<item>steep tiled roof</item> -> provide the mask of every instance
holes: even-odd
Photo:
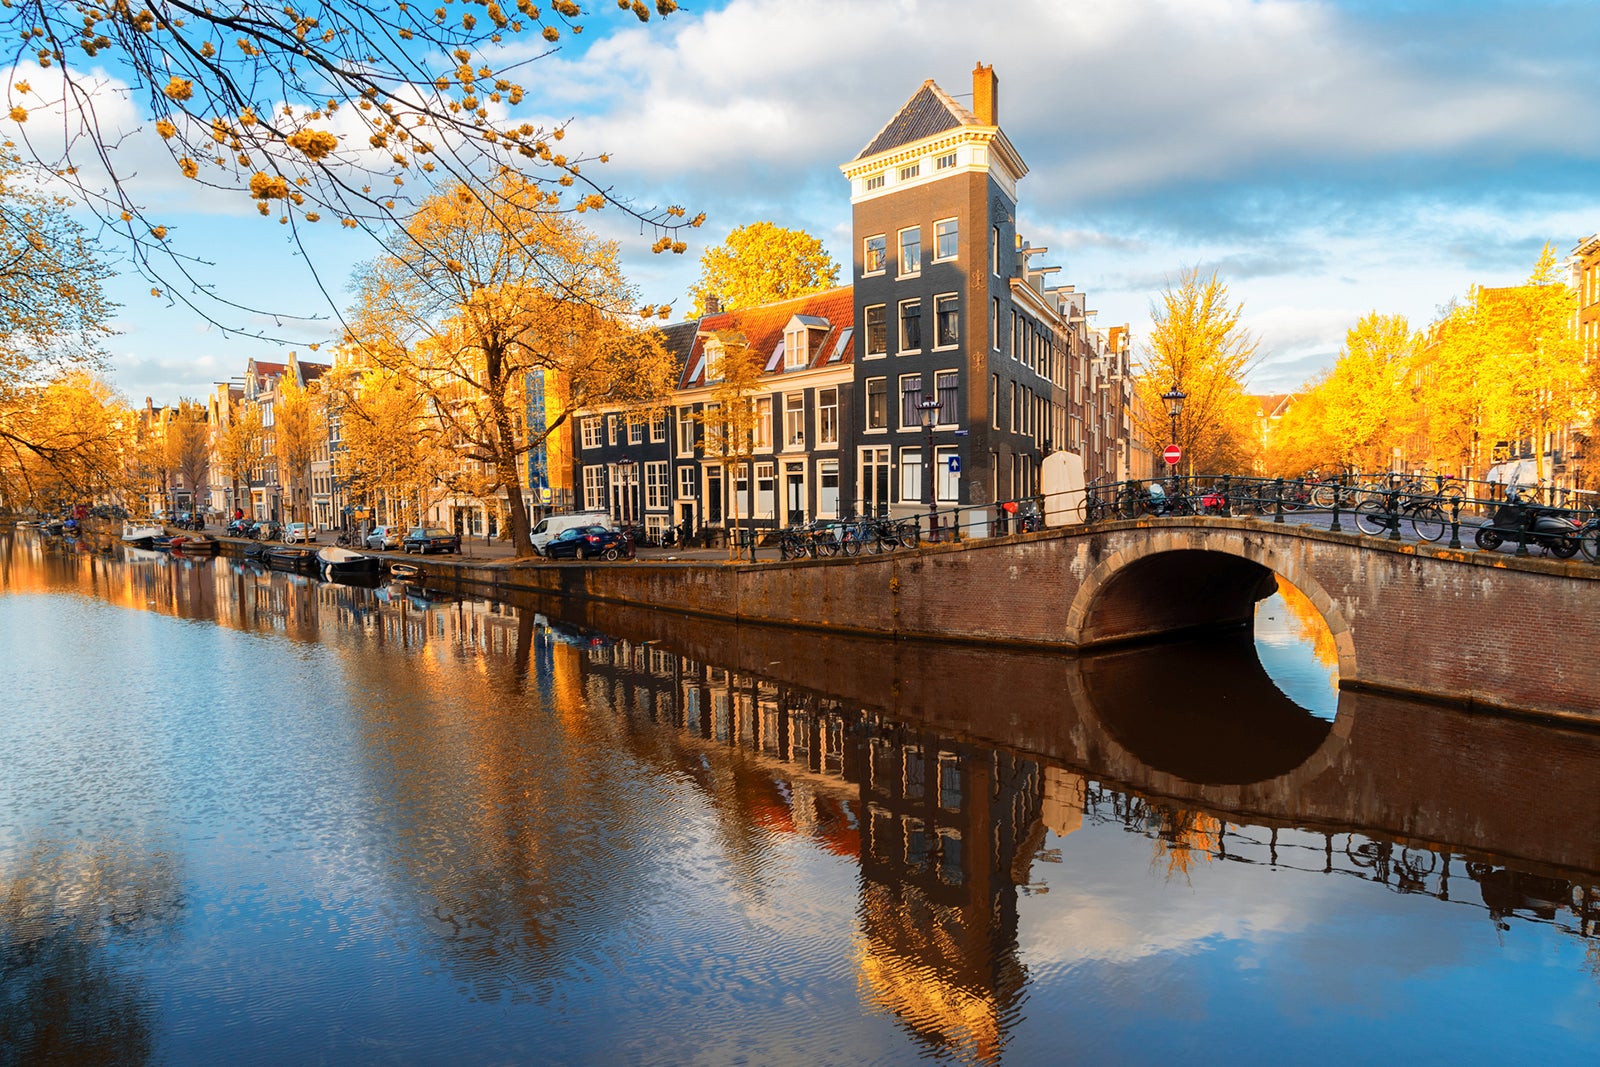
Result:
[[[956,127],[979,124],[975,117],[929,79],[917,91],[862,152],[856,158],[861,159],[912,143]]]
[[[835,363],[848,364],[853,361],[853,345],[849,343],[853,328],[853,289],[848,285],[823,292],[746,309],[706,316],[699,321],[699,335],[686,362],[679,388],[692,388],[704,385],[704,335],[724,331],[735,331],[743,334],[747,343],[774,375],[784,374],[782,363],[772,358],[783,340],[785,327],[797,314],[804,319],[826,320],[827,331],[809,352],[808,367],[820,367]]]
[[[699,325],[698,320],[688,320],[661,328],[657,331],[667,352],[673,361],[679,381],[688,369],[688,361],[693,348]]]

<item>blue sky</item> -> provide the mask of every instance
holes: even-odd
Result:
[[[1021,186],[1020,228],[1061,269],[1058,280],[1088,291],[1098,326],[1131,324],[1138,354],[1154,296],[1187,268],[1219,272],[1263,353],[1250,384],[1259,391],[1291,390],[1334,359],[1348,327],[1369,310],[1406,315],[1419,328],[1472,284],[1513,284],[1525,278],[1545,241],[1563,255],[1600,225],[1599,4],[1572,2],[1246,2],[1242,0],[873,0],[729,0],[694,4],[646,26],[598,1],[579,44],[526,67],[530,117],[573,120],[568,145],[613,155],[604,179],[642,204],[679,203],[710,216],[684,256],[658,257],[617,212],[589,217],[622,242],[625,261],[645,300],[686,306],[700,251],[734,227],[760,218],[812,231],[842,263],[849,257],[849,194],[837,167],[852,158],[927,77],[965,99],[974,62],[992,63],[1000,80],[1000,123],[1032,170]],[[281,359],[284,349],[226,337],[130,281],[115,288],[126,307],[113,347],[115,383],[133,399],[176,400],[240,371],[250,355]],[[169,211],[175,235],[218,261],[218,279],[240,294],[295,313],[326,312],[326,304],[276,227],[240,202],[175,200],[174,184],[151,183],[149,199]],[[349,231],[329,231],[315,254],[325,282],[339,299],[351,266],[375,252]],[[307,341],[330,338],[318,328],[294,327]]]

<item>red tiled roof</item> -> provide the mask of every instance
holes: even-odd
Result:
[[[853,362],[854,341],[844,335],[853,329],[853,287],[844,286],[807,296],[789,299],[755,307],[705,316],[699,321],[699,331],[685,364],[679,387],[687,389],[703,385],[703,359],[705,335],[725,331],[735,331],[743,334],[749,346],[766,365],[783,339],[785,326],[797,315],[827,320],[828,332],[809,351],[808,368]],[[842,343],[844,347],[838,359],[829,359]],[[781,362],[770,373],[775,376],[783,374]]]

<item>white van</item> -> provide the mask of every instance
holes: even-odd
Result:
[[[543,556],[546,545],[551,539],[570,528],[595,525],[612,527],[611,515],[603,511],[592,511],[566,514],[551,515],[539,521],[531,530],[530,539],[537,552]]]

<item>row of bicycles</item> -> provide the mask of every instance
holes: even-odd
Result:
[[[875,554],[916,547],[921,542],[921,530],[917,518],[871,518],[832,520],[816,520],[791,526],[778,532],[777,541],[780,558],[786,560],[860,555],[863,551]]]

